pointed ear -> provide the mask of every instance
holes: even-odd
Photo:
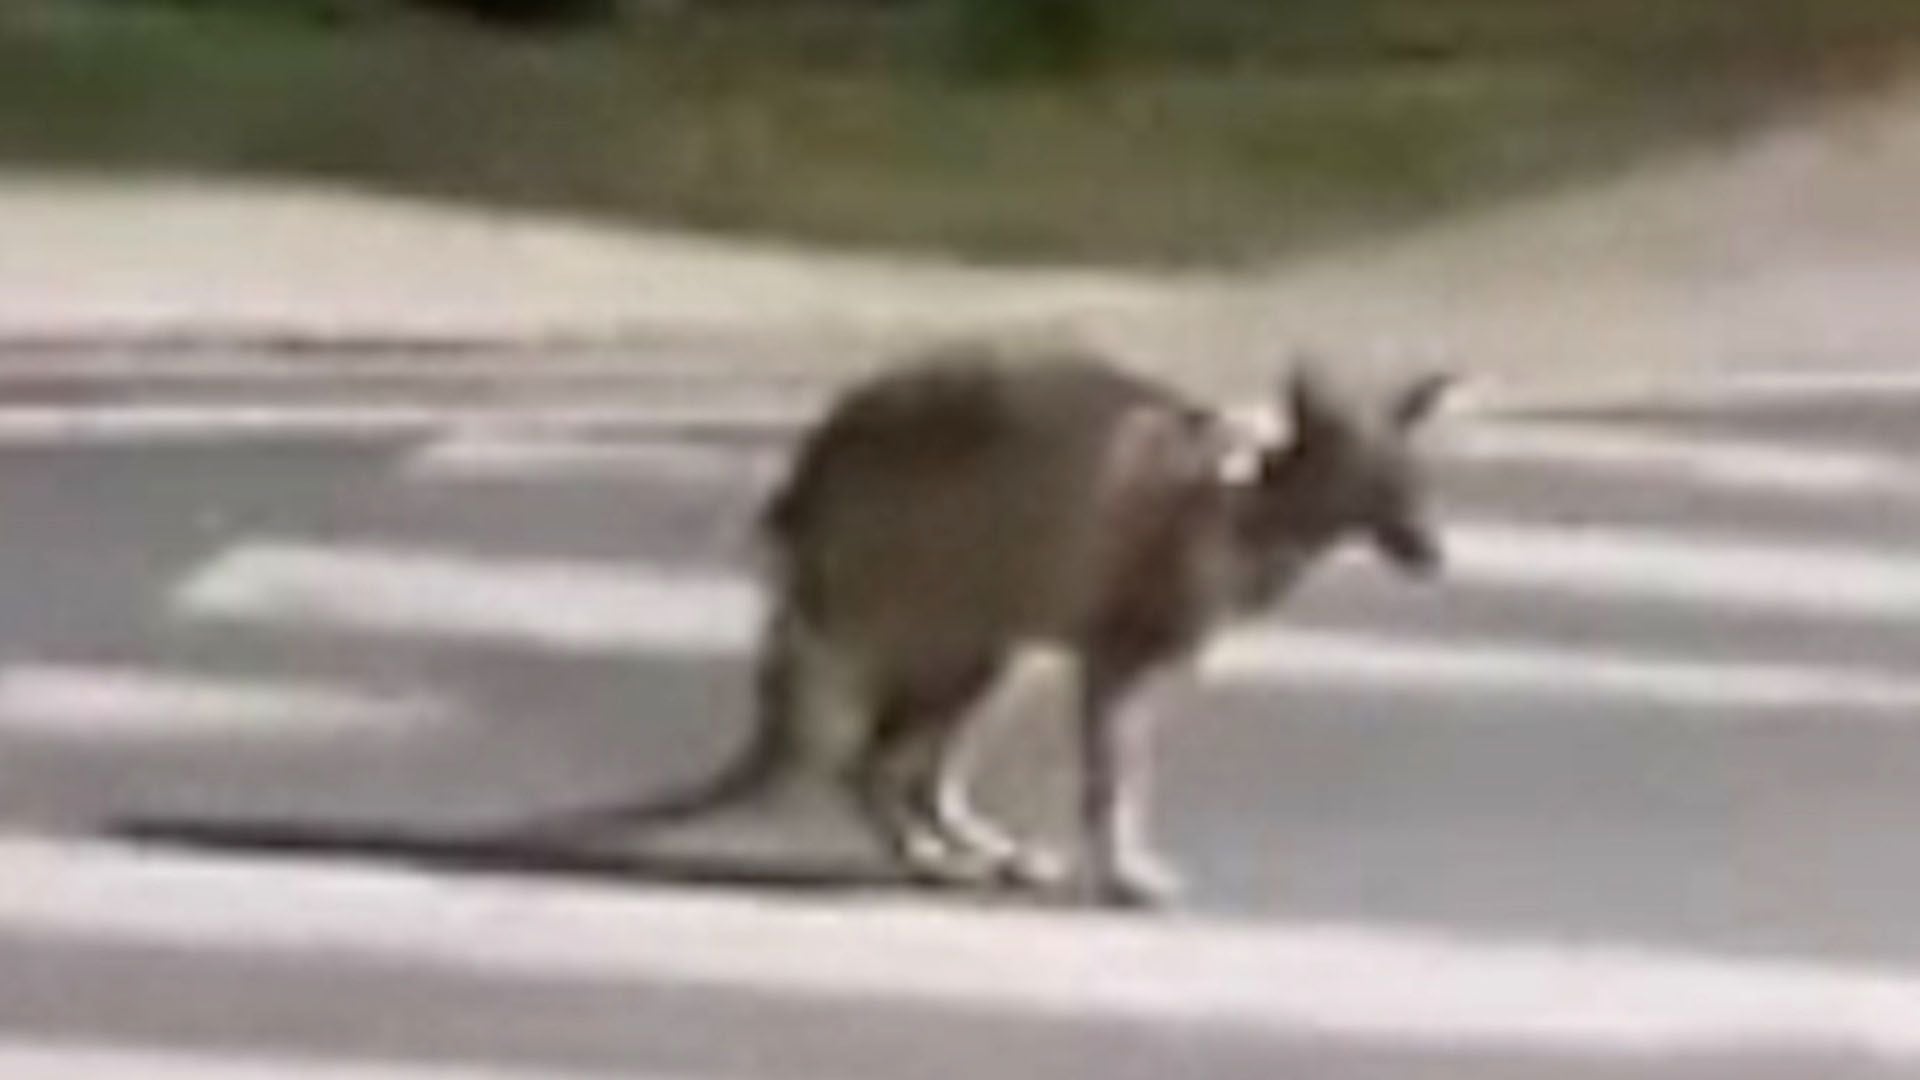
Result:
[[[1403,391],[1391,408],[1391,418],[1396,428],[1404,432],[1424,422],[1431,416],[1458,381],[1452,373],[1438,372],[1423,376]]]
[[[1283,410],[1290,416],[1295,441],[1304,442],[1341,432],[1348,426],[1319,366],[1310,357],[1296,360],[1293,370],[1286,379],[1281,392]]]

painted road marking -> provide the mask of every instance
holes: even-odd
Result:
[[[231,549],[180,583],[173,602],[184,616],[275,625],[493,642],[538,649],[690,657],[737,657],[749,649],[762,614],[762,598],[750,582],[738,578],[584,561],[486,559],[414,549],[258,542]],[[1303,630],[1268,623],[1233,634],[1210,654],[1202,672],[1225,684],[1326,686],[1376,692],[1420,692],[1537,697],[1595,697],[1681,708],[1831,708],[1912,713],[1920,703],[1920,681],[1880,672],[1823,667],[1700,661],[1461,639],[1417,639],[1368,633]]]
[[[1656,484],[1684,484],[1801,498],[1861,497],[1920,494],[1920,468],[1904,456],[1861,449],[1785,441],[1678,435],[1596,423],[1490,422],[1457,426],[1434,440],[1431,448],[1443,459],[1469,464],[1522,464],[1599,474],[1623,474]],[[745,470],[761,477],[778,470],[802,424],[797,416],[785,426],[770,412],[748,416],[761,443],[751,447],[692,440],[611,441],[554,430],[530,435],[496,426],[443,438],[414,455],[404,472],[416,479],[559,479],[594,477],[725,479]],[[1246,410],[1233,418],[1251,446],[1279,439],[1281,427],[1268,410]]]
[[[384,438],[466,429],[505,429],[523,433],[556,430],[637,429],[694,433],[756,431],[784,434],[796,426],[793,407],[777,402],[742,402],[566,403],[432,404],[402,400],[345,403],[245,402],[158,402],[106,405],[0,405],[0,445],[178,442],[214,442],[277,437]]]
[[[338,957],[370,958],[477,979],[705,986],[857,1004],[878,999],[1033,1018],[1091,1019],[1428,1049],[1526,1050],[1632,1060],[1702,1054],[1863,1053],[1892,1062],[1920,1062],[1920,973],[1798,962],[1731,959],[1674,950],[1487,940],[1360,925],[1221,922],[1003,910],[989,913],[878,898],[854,904],[677,891],[671,894],[471,877],[440,881],[414,872],[145,853],[113,845],[18,839],[0,842],[0,932],[36,940],[299,960],[318,969]]]
[[[1410,638],[1385,634],[1335,633],[1263,627],[1227,636],[1200,666],[1205,676],[1229,684],[1289,687],[1337,686],[1383,694],[1445,694],[1523,697],[1545,701],[1604,700],[1681,710],[1795,710],[1840,709],[1920,717],[1920,681],[1893,673],[1782,664],[1689,661],[1665,655],[1637,655],[1520,644]]]
[[[1763,542],[1741,534],[1683,533],[1653,529],[1470,522],[1444,527],[1450,582],[1608,600],[1653,601],[1791,618],[1835,620],[1904,621],[1920,618],[1920,561],[1901,551],[1837,544]]]
[[[1857,449],[1800,445],[1784,442],[1669,435],[1594,424],[1549,424],[1491,424],[1457,428],[1435,442],[1434,450],[1450,459],[1471,463],[1530,464],[1554,468],[1633,475],[1655,485],[1679,483],[1793,497],[1816,498],[1920,494],[1920,472],[1909,458]]]
[[[674,655],[732,655],[747,648],[760,615],[758,595],[747,581],[579,560],[491,559],[413,549],[262,542],[232,548],[180,584],[174,596],[176,609],[187,615],[500,642],[559,650],[634,652]]]
[[[1717,372],[1662,379],[1649,379],[1640,384],[1567,393],[1550,388],[1535,393],[1522,388],[1484,394],[1484,413],[1630,407],[1642,407],[1688,411],[1765,407],[1786,402],[1831,402],[1851,399],[1877,401],[1920,394],[1920,369],[1910,365],[1897,367],[1808,368]]]
[[[327,1060],[319,1054],[269,1055],[250,1051],[208,1052],[159,1047],[146,1048],[119,1042],[96,1044],[11,1038],[0,1040],[0,1075],[12,1080],[588,1080],[588,1074],[552,1069],[512,1069],[466,1064],[456,1066]],[[632,1080],[667,1080],[659,1073],[631,1073]],[[604,1072],[591,1074],[604,1080]]]
[[[315,682],[225,678],[152,669],[51,664],[27,662],[0,668],[0,732],[75,741],[142,739],[177,739],[406,734],[453,719],[449,703],[427,695],[377,695]]]
[[[702,441],[653,439],[612,441],[489,431],[456,436],[436,441],[409,457],[402,471],[408,479],[440,481],[547,481],[608,480],[659,481],[688,484],[769,483],[784,466],[785,452]]]
[[[361,349],[340,351],[320,345],[297,352],[226,350],[145,350],[136,345],[117,347],[110,343],[91,350],[9,346],[0,340],[0,383],[43,382],[110,384],[259,384],[285,388],[383,382],[431,385],[489,383],[519,387],[571,382],[618,383],[643,391],[677,392],[690,388],[728,387],[745,390],[818,393],[823,382],[818,376],[792,372],[750,373],[698,361],[669,363],[655,357],[637,361],[630,350],[618,355],[566,355],[529,347],[507,356],[485,350],[435,349],[408,356],[404,345],[384,352]]]

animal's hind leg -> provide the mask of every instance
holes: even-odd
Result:
[[[972,741],[980,726],[971,710],[1004,666],[999,658],[985,658],[967,665],[955,665],[942,679],[920,679],[890,701],[861,774],[864,803],[877,827],[903,861],[917,872],[940,880],[1039,887],[1060,883],[1067,871],[1062,859],[1050,852],[1025,846],[973,809],[966,791]]]
[[[931,818],[921,812],[916,800],[916,777],[923,767],[918,759],[927,741],[910,735],[908,726],[916,715],[897,705],[881,709],[882,730],[848,779],[857,805],[875,835],[895,861],[917,877],[948,881],[965,876],[958,862],[959,852]]]
[[[1067,876],[1067,866],[1056,853],[1020,842],[1002,827],[979,813],[969,797],[968,783],[981,727],[980,719],[964,707],[955,709],[920,731],[910,760],[912,809],[943,838],[959,862],[970,867],[974,877],[1025,887],[1045,887],[1059,884]]]
[[[968,813],[963,821],[957,810],[964,809],[953,790],[941,790],[941,782],[958,783],[951,767],[955,739],[968,710],[998,671],[999,663],[990,659],[951,668],[936,676],[903,680],[883,699],[873,739],[853,778],[856,791],[871,824],[896,857],[917,874],[938,879],[976,881],[995,878],[1014,846],[1011,841]]]

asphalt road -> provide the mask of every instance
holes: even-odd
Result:
[[[1190,919],[1241,927],[1365,924],[1440,935],[1898,973],[1920,966],[1913,833],[1920,814],[1920,562],[1908,541],[1920,532],[1920,390],[1891,380],[1606,409],[1528,420],[1523,438],[1451,449],[1438,468],[1442,512],[1458,531],[1460,575],[1414,586],[1357,557],[1315,579],[1270,640],[1253,633],[1219,672],[1164,694],[1157,837],[1191,880]],[[16,833],[85,844],[141,821],[276,865],[458,860],[459,839],[491,824],[665,784],[710,767],[740,735],[746,711],[735,604],[752,561],[744,524],[786,437],[760,423],[729,429],[730,409],[793,404],[787,393],[733,395],[692,435],[640,419],[528,424],[541,409],[605,409],[701,394],[615,379],[267,377],[248,368],[132,378],[22,364],[0,371],[0,810]],[[939,1012],[909,998],[851,1004],[664,980],[649,986],[532,977],[495,985],[363,957],[329,967],[158,944],[35,934],[0,922],[0,1032],[60,1048],[122,1044],[221,1054],[319,1059],[625,1075],[916,1077],[1021,1076],[1799,1076],[1806,1067],[1758,1053],[1666,1063],[1471,1046],[1446,1051],[1285,1031],[1206,1038],[1101,1017]],[[831,821],[758,826],[763,865],[726,847],[707,876],[778,879],[849,851]],[[1047,816],[1039,781],[1062,782],[1057,732],[1010,736],[987,788],[1030,824]],[[507,862],[493,872],[528,877],[625,866]],[[1863,1075],[1905,1075],[1920,1062],[1848,1060]],[[243,430],[236,411],[268,402],[284,412]],[[683,858],[707,853],[697,829],[668,846]],[[619,889],[659,889],[630,865]]]

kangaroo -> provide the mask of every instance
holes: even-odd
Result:
[[[1394,566],[1425,576],[1442,563],[1409,433],[1435,409],[1449,378],[1423,377],[1375,411],[1338,401],[1312,366],[1299,367],[1281,388],[1292,430],[1287,442],[1251,446],[1221,413],[1092,354],[1064,348],[1026,357],[968,345],[937,350],[848,389],[803,440],[789,473],[765,504],[758,525],[772,557],[771,600],[756,659],[757,728],[741,754],[714,776],[683,791],[590,813],[601,823],[664,823],[763,798],[804,777],[825,778],[844,791],[897,863],[916,874],[951,881],[1030,886],[1059,884],[1064,868],[1022,847],[971,812],[958,775],[967,716],[1022,646],[1056,646],[1076,661],[1084,884],[1101,903],[1147,904],[1171,897],[1175,884],[1144,844],[1144,723],[1126,702],[1149,676],[1192,659],[1219,628],[1278,604],[1318,558],[1348,537],[1370,540]]]

